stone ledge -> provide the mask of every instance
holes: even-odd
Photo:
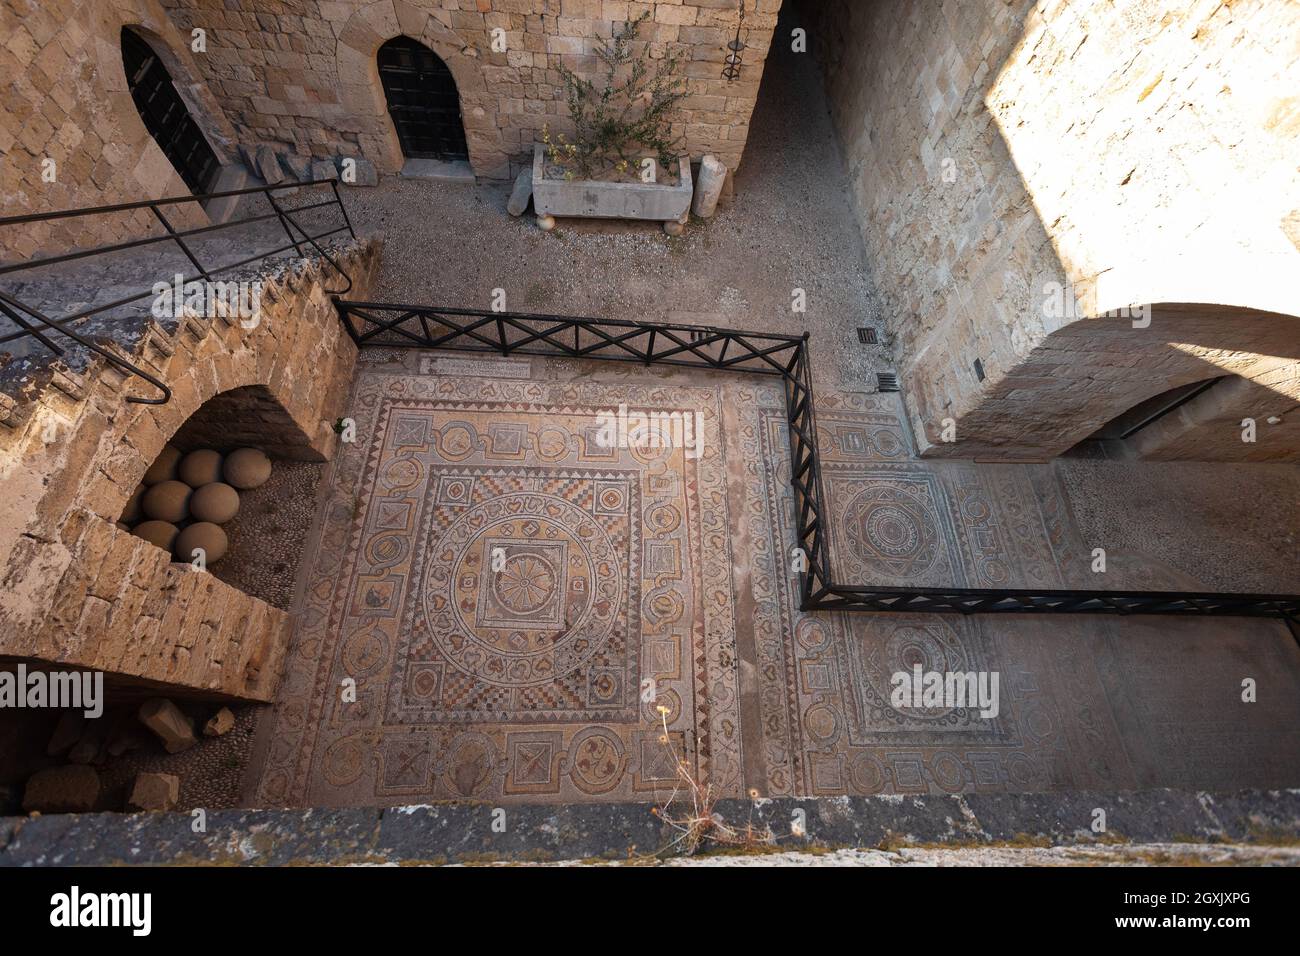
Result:
[[[555,860],[616,859],[650,855],[672,841],[649,804],[523,805],[505,807],[505,833],[493,833],[494,807],[486,804],[449,803],[410,807],[289,810],[227,810],[208,813],[206,834],[193,833],[189,813],[62,815],[0,819],[0,866],[145,864],[314,865],[361,863],[527,862]],[[1147,791],[868,797],[770,800],[759,806],[740,800],[721,801],[716,808],[728,822],[747,821],[786,833],[796,808],[806,815],[808,840],[783,839],[780,849],[921,846],[972,848],[999,846],[1106,846],[1153,843],[1291,845],[1300,839],[1300,789],[1273,791],[1249,790],[1211,794],[1163,789]],[[1094,807],[1106,809],[1110,831],[1100,837],[1089,830]]]

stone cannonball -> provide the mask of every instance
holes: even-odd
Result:
[[[142,500],[147,490],[147,486],[140,484],[135,490],[125,504],[120,519],[121,521],[132,525],[141,521],[144,517],[142,510]]]
[[[196,490],[190,500],[190,512],[196,521],[223,524],[235,517],[240,505],[238,493],[232,486],[221,482],[213,482]]]
[[[177,469],[182,457],[181,451],[167,443],[143,477],[143,484],[150,486],[169,480],[174,480],[177,476]]]
[[[157,520],[149,520],[138,525],[133,529],[132,533],[162,549],[170,552],[179,533],[178,529],[173,523]]]
[[[205,551],[205,563],[210,565],[221,559],[227,551],[228,541],[226,534],[218,525],[210,522],[198,522],[183,529],[175,539],[174,554],[178,560],[188,562],[194,560],[193,550],[200,547]]]
[[[272,462],[262,451],[252,448],[240,448],[226,457],[224,468],[225,481],[236,489],[245,490],[256,488],[263,484],[270,476],[272,469]]]
[[[142,510],[149,519],[177,523],[185,519],[189,512],[189,500],[193,492],[189,485],[181,481],[169,480],[150,487],[142,500]]]
[[[178,478],[195,489],[211,483],[221,481],[223,456],[218,452],[210,449],[200,449],[185,455],[178,467]]]

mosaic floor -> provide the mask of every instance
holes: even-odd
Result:
[[[1274,786],[1300,783],[1300,648],[1273,622],[799,613],[793,588],[787,443],[780,393],[760,379],[563,361],[478,358],[412,353],[366,355],[350,403],[358,434],[336,460],[305,567],[295,640],[278,703],[259,731],[259,769],[249,803],[260,805],[382,805],[469,798],[497,801],[653,800],[673,789],[677,758],[721,794],[807,795],[1191,786]],[[865,583],[1091,587],[1090,550],[1081,542],[1052,467],[919,462],[914,456],[894,395],[818,395],[819,433],[837,577]],[[925,669],[999,672],[1000,712],[990,719],[967,708],[894,709],[889,676],[916,663]],[[600,417],[621,407],[700,422],[700,441],[606,447]],[[1192,583],[1143,555],[1112,555],[1107,587],[1178,587]],[[1259,681],[1259,701],[1240,702],[1241,679]],[[658,708],[666,707],[670,739],[663,740]]]

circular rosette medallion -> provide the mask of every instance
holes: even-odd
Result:
[[[547,683],[582,667],[603,648],[613,632],[624,591],[623,571],[608,535],[591,514],[562,499],[542,494],[519,493],[496,497],[465,512],[435,540],[429,551],[423,591],[424,610],[435,643],[451,665],[476,678],[500,687],[528,687]]]
[[[970,670],[967,654],[956,634],[943,623],[930,626],[899,626],[887,638],[884,657],[887,667],[880,677],[879,691],[886,701],[891,697],[893,674],[901,672],[913,677],[918,666],[923,675],[933,672],[941,674]],[[942,706],[925,708],[915,705],[907,711],[910,716],[931,721],[943,719],[953,714],[953,708]]]
[[[860,492],[852,501],[847,512],[848,544],[855,556],[866,563],[896,577],[911,577],[927,571],[935,564],[941,546],[931,509],[923,500],[900,487],[888,484],[876,484]]]

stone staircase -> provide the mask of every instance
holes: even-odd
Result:
[[[0,277],[0,290],[58,322],[142,292],[150,292],[157,283],[173,284],[176,276],[196,277],[196,268],[174,241],[110,252]],[[132,385],[122,370],[74,339],[51,330],[40,330],[64,351],[58,356],[33,335],[0,344],[0,447],[29,420],[40,403],[47,400],[59,406],[84,399],[91,378],[101,373],[120,380],[129,393],[141,397],[155,397],[156,390],[141,379]],[[301,260],[294,249],[271,252],[289,241],[285,231],[276,218],[185,240],[193,253],[218,281],[252,281],[278,275]],[[172,342],[187,324],[203,321],[153,314],[154,295],[71,321],[68,327],[125,362],[140,366],[139,360],[164,361],[172,354]],[[273,214],[265,198],[257,194],[241,197],[240,215],[247,217]],[[320,227],[319,214],[331,212],[327,208],[302,214],[301,223],[314,233]],[[9,317],[0,313],[0,338],[22,330]],[[266,258],[239,268],[216,271],[218,267],[267,252]],[[335,236],[322,245],[333,255],[349,245]],[[154,235],[165,235],[160,226]]]
[[[103,671],[121,685],[143,682],[177,693],[222,699],[269,700],[274,691],[290,628],[289,616],[205,574],[191,574],[168,553],[114,525],[123,505],[165,443],[209,398],[246,386],[261,387],[283,413],[279,422],[263,422],[267,442],[301,448],[301,456],[318,462],[329,457],[336,439],[331,426],[343,408],[355,355],[329,294],[347,284],[322,256],[277,256],[220,274],[219,280],[261,282],[260,322],[247,329],[237,316],[157,318],[145,306],[102,313],[77,324],[79,333],[168,386],[173,398],[163,405],[129,403],[127,397],[157,397],[155,387],[83,346],[68,347],[61,357],[40,349],[9,357],[0,370],[0,634],[0,656]],[[363,292],[369,291],[378,264],[379,241],[343,235],[321,245]],[[143,278],[147,289],[171,263],[160,255],[81,273],[123,289]],[[25,280],[26,302],[55,301],[63,290],[63,316],[78,289],[76,262],[62,265],[58,279]],[[274,233],[264,228],[254,233],[228,234],[209,251],[238,250],[237,260],[255,253],[249,244]],[[103,284],[75,301],[114,301]]]

